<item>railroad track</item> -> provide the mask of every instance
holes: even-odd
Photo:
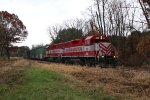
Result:
[[[148,73],[146,72],[150,73],[150,68],[142,68],[144,69],[140,68],[136,68],[126,67],[122,66],[124,67],[118,66],[116,66],[116,69],[119,69],[124,71],[125,72],[130,72],[128,71],[135,72],[141,72],[146,73],[144,72]],[[37,61],[38,63],[51,64],[51,62],[45,61]],[[56,63],[56,62],[55,61],[55,63]]]
[[[139,68],[135,69],[137,68],[133,68],[124,67],[120,69],[123,69],[123,71],[130,72],[128,71],[137,72],[145,72],[148,73],[146,72],[150,73],[150,69],[146,68],[142,68],[144,69],[140,68],[139,70]]]

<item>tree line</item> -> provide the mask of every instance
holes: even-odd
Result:
[[[81,36],[92,35],[95,31],[105,35],[111,38],[113,44],[118,52],[120,60],[122,64],[127,62],[127,64],[131,63],[140,63],[139,65],[144,61],[145,63],[149,63],[150,47],[149,42],[150,44],[150,1],[148,0],[129,0],[131,1],[123,0],[92,0],[93,4],[85,11],[85,16],[89,18],[79,19],[74,19],[65,21],[62,25],[57,25],[57,24],[49,27],[48,29],[48,33],[51,39],[51,44],[55,43],[64,42],[74,39],[80,38]],[[13,46],[13,44],[22,41],[24,41],[28,34],[28,31],[27,31],[25,26],[21,20],[19,19],[17,15],[8,13],[7,11],[0,11],[0,56],[7,55],[9,59],[10,54],[9,53],[9,48]]]

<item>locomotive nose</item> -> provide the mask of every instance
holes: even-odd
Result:
[[[99,47],[98,52],[99,50],[99,56],[111,56],[112,55],[111,50],[112,52],[112,47],[111,43],[105,42],[101,42],[100,44],[99,42]]]

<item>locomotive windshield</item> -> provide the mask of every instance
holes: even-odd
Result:
[[[108,40],[104,39],[96,39],[92,42],[96,43],[103,42],[110,42]]]

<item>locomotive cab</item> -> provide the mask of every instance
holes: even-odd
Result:
[[[89,45],[94,49],[91,49],[95,51],[95,58],[98,63],[99,63],[101,67],[104,67],[104,65],[109,64],[115,65],[117,60],[115,59],[117,59],[115,55],[115,50],[110,40],[106,36],[102,35],[92,35],[94,36],[90,36],[85,39],[85,45]]]

